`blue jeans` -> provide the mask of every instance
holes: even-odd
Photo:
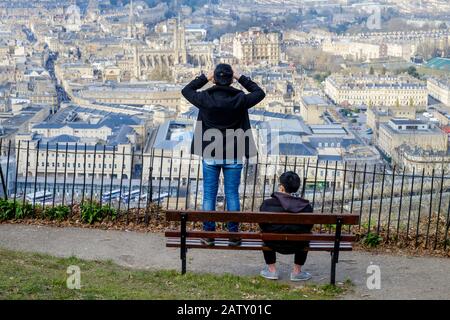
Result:
[[[202,209],[206,211],[216,211],[216,202],[219,184],[219,178],[221,170],[223,170],[224,178],[224,189],[226,201],[226,206],[228,211],[239,211],[240,209],[239,189],[241,173],[243,167],[242,163],[234,161],[230,163],[220,163],[213,160],[203,160],[203,202]],[[203,229],[206,231],[215,231],[215,222],[203,222]],[[238,223],[232,222],[228,222],[228,232],[238,232]]]

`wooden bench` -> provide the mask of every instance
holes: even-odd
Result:
[[[357,225],[359,221],[359,215],[355,214],[297,213],[240,212],[198,211],[184,210],[166,210],[166,221],[180,221],[180,230],[167,230],[164,235],[167,239],[166,246],[180,248],[180,256],[182,267],[182,274],[186,274],[186,263],[187,249],[211,249],[234,250],[271,250],[264,245],[264,241],[280,240],[285,241],[309,241],[309,246],[304,250],[311,251],[327,251],[331,253],[331,267],[330,284],[335,284],[336,267],[339,257],[339,251],[352,251],[352,243],[356,241],[356,235],[342,233],[342,225]],[[233,222],[257,224],[262,223],[289,224],[318,224],[335,225],[335,234],[317,233],[289,234],[252,232],[231,232],[217,231],[213,232],[188,230],[187,222],[204,222],[202,221],[221,222]],[[216,240],[213,246],[206,245],[201,242],[200,238],[212,238]],[[242,239],[241,245],[236,246],[228,246],[228,239]]]

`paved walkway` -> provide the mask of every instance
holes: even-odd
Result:
[[[62,228],[38,226],[3,224],[0,228],[0,247],[14,250],[45,253],[63,257],[75,256],[90,260],[111,260],[123,266],[145,269],[180,269],[179,254],[176,249],[166,248],[163,236],[158,234],[118,231],[107,231],[94,229]],[[440,258],[379,255],[356,251],[342,253],[337,273],[337,281],[349,279],[355,284],[354,292],[347,295],[343,299],[450,299],[450,259]],[[264,262],[260,252],[191,250],[188,254],[188,271],[220,273],[230,273],[240,275],[257,275]],[[312,251],[304,268],[313,275],[312,281],[316,283],[325,283],[329,282],[330,254]],[[366,284],[366,269],[372,263],[381,267],[381,290],[368,290]],[[287,278],[293,256],[278,256],[283,279]]]

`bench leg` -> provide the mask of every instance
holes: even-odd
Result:
[[[341,237],[342,221],[341,219],[338,219],[336,225],[335,242],[333,251],[331,255],[331,264],[330,283],[331,285],[335,285],[336,275],[336,265],[338,262],[339,257],[340,241]]]
[[[187,247],[186,243],[187,241],[186,226],[187,218],[187,214],[182,214],[181,217],[181,230],[180,235],[181,239],[180,244],[180,249],[181,269],[181,273],[184,274],[186,273],[186,265]]]
[[[331,255],[331,266],[330,279],[330,283],[331,285],[335,285],[336,271],[336,264],[335,255],[333,252]]]

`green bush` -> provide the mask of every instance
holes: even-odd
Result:
[[[8,200],[0,199],[0,221],[9,220],[14,219],[16,210],[13,202]]]
[[[60,220],[58,221],[65,220],[68,216],[70,212],[70,211],[69,207],[61,205],[57,205],[59,206],[45,208],[47,209],[43,212],[43,217],[52,220]]]
[[[111,217],[111,219],[115,219],[117,217],[117,213],[114,209],[107,205],[103,205],[103,206],[98,203],[94,202],[90,202],[81,204],[81,217],[82,221],[89,224],[93,224],[94,222],[98,222],[103,220],[104,218]]]
[[[376,247],[382,242],[383,238],[379,235],[378,234],[369,232],[364,238],[363,240],[363,244],[367,246],[372,248]]]
[[[15,202],[11,200],[0,199],[0,221],[15,219],[23,219],[29,217],[34,217],[34,212],[31,204],[18,201]]]
[[[34,211],[32,205],[28,203],[16,202],[16,212],[15,219],[23,219],[29,217],[34,217]]]

